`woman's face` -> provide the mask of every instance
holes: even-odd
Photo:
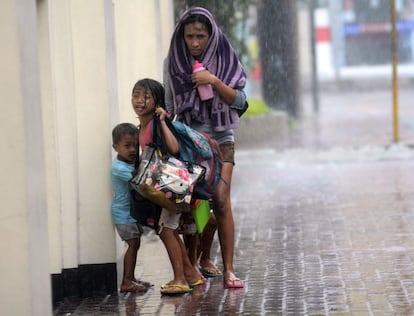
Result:
[[[207,27],[203,24],[199,22],[195,22],[193,23],[189,23],[184,26],[184,37],[186,45],[191,55],[196,59],[200,57],[204,51],[209,39],[209,35]]]

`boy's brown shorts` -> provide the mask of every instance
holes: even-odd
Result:
[[[235,157],[234,142],[226,142],[224,143],[219,145],[222,156],[222,161],[225,162],[232,163],[233,165],[235,164],[234,155]]]

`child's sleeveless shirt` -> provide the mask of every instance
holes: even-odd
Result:
[[[151,143],[153,139],[152,132],[153,121],[151,120],[146,126],[143,132],[144,133],[139,133],[139,142],[141,150],[142,151],[144,151],[146,145]]]

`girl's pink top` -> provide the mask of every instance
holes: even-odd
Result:
[[[145,128],[144,132],[139,134],[139,143],[142,151],[144,151],[146,145],[152,142],[152,131],[153,121],[151,120],[147,125]]]

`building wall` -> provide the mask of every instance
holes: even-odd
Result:
[[[71,294],[83,296],[95,291],[113,291],[117,288],[116,272],[113,268],[119,255],[119,245],[110,216],[111,191],[109,170],[113,154],[111,147],[111,129],[121,121],[137,122],[130,105],[130,95],[133,84],[140,78],[149,77],[162,81],[162,60],[166,54],[173,25],[172,1],[120,0],[31,0],[3,0],[0,5],[0,39],[3,43],[0,64],[0,88],[4,103],[0,116],[0,125],[3,153],[0,158],[2,180],[1,187],[2,212],[0,218],[0,249],[2,256],[0,271],[2,277],[0,315],[52,315],[52,304]],[[115,286],[87,289],[84,278],[102,277],[96,270],[115,279]],[[75,293],[80,284],[83,292]]]
[[[131,106],[131,95],[133,84],[140,79],[147,77],[162,81],[162,63],[167,53],[174,24],[173,19],[173,8],[172,1],[165,1],[161,0],[151,1],[147,1],[142,5],[143,1],[124,1],[114,1],[115,27],[116,55],[118,78],[118,97],[120,121],[136,122],[136,118]]]
[[[316,60],[318,76],[321,81],[330,81],[351,80],[357,78],[391,78],[392,49],[391,41],[392,37],[392,26],[390,6],[389,1],[368,1],[346,0],[340,1],[330,0],[321,2],[314,12],[315,21],[316,49]],[[396,36],[398,62],[400,75],[408,78],[412,77],[414,60],[414,13],[412,1],[396,1],[396,24],[397,38]]]
[[[44,143],[42,133],[42,123],[38,56],[36,36],[36,4],[7,0],[0,3],[1,16],[0,39],[2,43],[2,57],[0,61],[0,84],[3,103],[0,119],[1,139],[3,150],[0,157],[1,173],[1,194],[2,208],[0,220],[0,249],[2,257],[0,268],[2,276],[0,315],[47,315],[51,301],[50,296],[49,266],[47,240],[47,220],[44,153]],[[42,292],[36,291],[41,288]]]

